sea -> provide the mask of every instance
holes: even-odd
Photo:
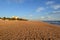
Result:
[[[43,21],[51,24],[60,25],[60,21]]]

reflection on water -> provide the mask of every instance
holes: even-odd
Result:
[[[60,21],[45,21],[43,22],[48,22],[48,23],[60,25]]]

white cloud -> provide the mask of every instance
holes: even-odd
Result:
[[[28,16],[31,18],[34,16],[32,14]]]
[[[28,19],[32,20],[33,19],[33,15],[32,14],[28,16],[31,18]]]
[[[50,7],[56,10],[60,8],[60,4],[55,3],[55,1],[50,1],[46,2],[46,5],[50,5]]]
[[[46,17],[42,16],[41,19],[44,19]]]
[[[60,5],[52,5],[51,7],[54,9],[59,9],[60,7]]]
[[[43,16],[42,15],[41,20],[52,20],[54,19],[50,16]]]
[[[47,4],[46,5],[54,4],[54,1],[49,1],[45,3]]]
[[[51,15],[60,15],[60,10],[56,10],[49,13]]]
[[[37,8],[36,12],[40,12],[46,9],[44,7],[40,7],[38,8]]]
[[[58,11],[54,11],[52,12],[56,14],[57,13],[58,14],[59,13],[60,15],[60,10]]]
[[[60,20],[60,18],[59,18],[49,15],[45,16],[41,16],[38,20]]]

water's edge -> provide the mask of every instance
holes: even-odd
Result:
[[[52,24],[60,25],[60,21],[42,21],[45,22]]]

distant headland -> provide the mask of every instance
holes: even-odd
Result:
[[[27,19],[20,18],[17,16],[14,16],[10,17],[0,17],[1,20],[17,20],[28,21]]]

